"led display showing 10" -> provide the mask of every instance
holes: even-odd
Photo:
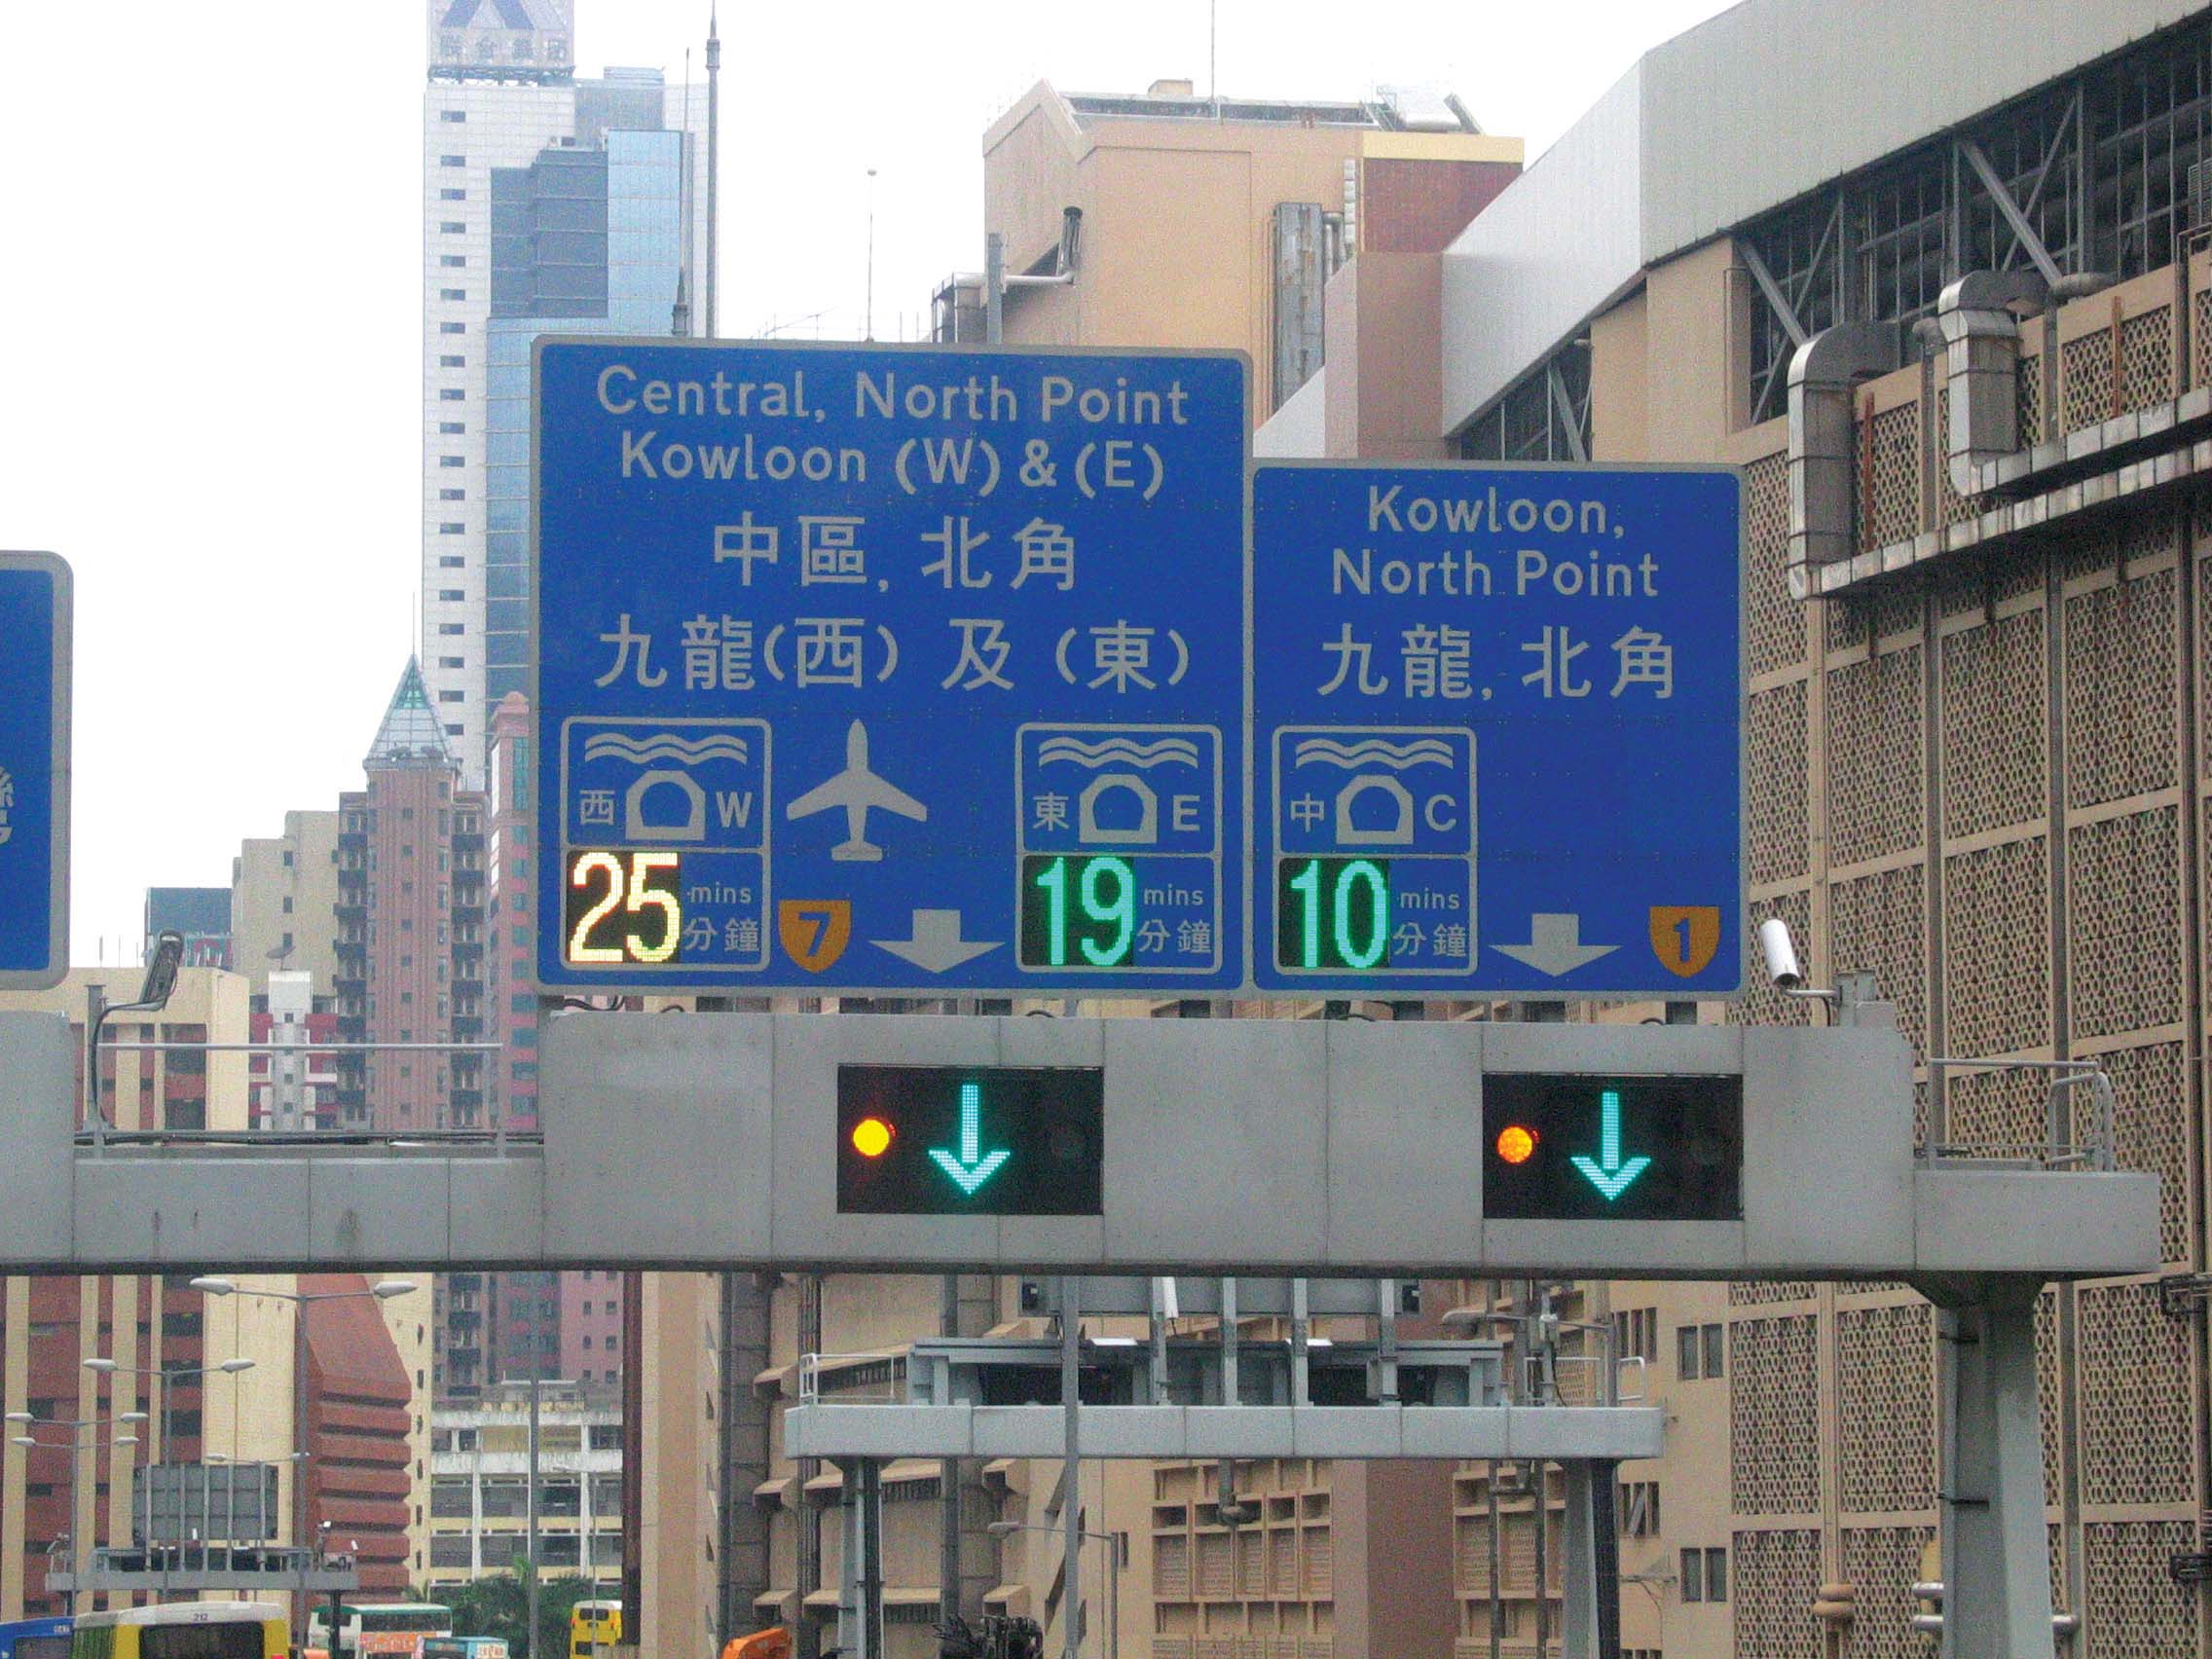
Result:
[[[1278,860],[1276,888],[1278,967],[1297,970],[1381,970],[1389,967],[1393,905],[1388,859],[1312,857]]]
[[[682,923],[681,855],[672,851],[571,851],[565,874],[565,956],[573,965],[667,964],[681,961]]]
[[[1114,856],[1029,856],[1021,862],[1020,962],[1023,967],[1106,969],[1123,966],[1131,959],[1138,924],[1138,883],[1130,862]]]

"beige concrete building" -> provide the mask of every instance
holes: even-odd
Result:
[[[41,1445],[0,1447],[0,1619],[58,1609],[58,1600],[44,1589],[49,1545],[61,1536],[111,1544],[131,1539],[132,1469],[139,1464],[234,1458],[284,1462],[292,1445],[292,1368],[289,1317],[276,1304],[240,1297],[230,1306],[159,1275],[121,1274],[102,1277],[9,1276],[0,1290],[0,1398],[7,1412],[29,1412],[40,1424],[22,1430]],[[101,1107],[116,1127],[243,1128],[247,1120],[244,1055],[123,1050],[108,1046],[166,1041],[242,1042],[247,1033],[247,980],[209,967],[182,969],[167,1006],[156,1014],[120,1014],[105,1027],[101,1069]],[[139,969],[77,969],[51,991],[0,995],[0,1011],[63,1013],[82,1030],[88,1001],[97,986],[113,1001],[136,995]],[[187,1373],[234,1358],[250,1359],[253,1368],[234,1375],[179,1376],[168,1386],[166,1413],[154,1379],[137,1373],[163,1367]],[[91,1358],[113,1359],[119,1369],[105,1377],[85,1367]],[[279,1505],[289,1515],[289,1477],[280,1474]],[[144,1423],[118,1423],[133,1412],[147,1414]],[[252,1282],[290,1288],[281,1277]]]
[[[489,1573],[506,1571],[527,1555],[532,1388],[526,1382],[494,1384],[475,1399],[438,1406],[433,1416],[429,1564],[424,1578],[436,1594]],[[538,1386],[539,1563],[550,1575],[585,1574],[600,1580],[610,1595],[619,1576],[622,1510],[622,1427],[618,1400],[609,1391],[566,1381],[543,1381]]]
[[[2116,1086],[2119,1160],[2164,1178],[2161,1274],[2046,1291],[2041,1320],[2049,1561],[2075,1655],[2113,1659],[2212,1651],[2212,1610],[2193,1572],[2208,1502],[2205,1319],[2206,753],[2200,740],[2212,555],[2201,477],[2212,364],[2211,27],[2201,7],[2152,0],[1986,8],[1751,0],[1647,55],[1438,259],[1400,273],[1413,303],[1378,295],[1364,258],[1331,287],[1327,368],[1259,437],[1263,454],[1730,462],[1745,469],[1749,551],[1749,829],[1753,918],[1787,918],[1818,982],[1869,970],[1921,1054],[2098,1061]],[[1611,1283],[1566,1290],[1647,1359],[1669,1417],[1666,1458],[1621,1469],[1624,1642],[1668,1657],[1909,1654],[1913,1582],[1936,1577],[1938,1318],[1901,1284],[1853,1280],[1749,1284]],[[1534,1653],[1539,1608],[1530,1499],[1472,1468],[1457,1476],[1459,1652]],[[2015,1158],[2045,1144],[2046,1081],[2030,1072],[1922,1066],[1922,1146]],[[1754,960],[1752,995],[1705,1018],[1802,1023],[1810,1008],[1769,994]],[[1493,1505],[1508,1543],[1494,1592],[1488,1561]],[[2062,1139],[2086,1137],[2086,1118],[2062,1112]]]
[[[1113,347],[1241,349],[1253,362],[1253,402],[1261,418],[1276,409],[1319,366],[1322,283],[1356,253],[1439,250],[1520,171],[1522,141],[1484,133],[1457,101],[1385,94],[1365,102],[1336,104],[1194,97],[1189,82],[1157,82],[1145,95],[1067,95],[1041,82],[991,127],[984,138],[986,229],[1002,234],[1009,273],[1050,276],[1058,270],[1066,211],[1081,211],[1075,282],[1014,287],[1006,296],[1005,336],[1009,342]],[[940,294],[939,337],[977,338],[974,286]]]
[[[269,972],[299,971],[313,975],[313,995],[329,1004],[338,966],[333,918],[339,899],[338,861],[339,815],[334,811],[287,811],[280,835],[245,839],[233,863],[232,899],[233,965],[248,980],[251,995],[266,996]]]

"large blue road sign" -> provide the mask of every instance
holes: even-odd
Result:
[[[1253,473],[1255,833],[1253,973],[1261,990],[1400,995],[1715,995],[1739,991],[1744,966],[1742,536],[1739,476],[1728,469],[1440,466],[1261,463]]]
[[[1245,363],[1231,353],[1091,354],[866,347],[793,347],[593,338],[538,346],[535,552],[540,984],[567,988],[666,986],[896,993],[1234,990],[1245,979]]]
[[[9,644],[0,660],[0,988],[45,988],[59,982],[68,970],[68,936],[72,577],[64,560],[42,552],[0,552],[0,634]]]

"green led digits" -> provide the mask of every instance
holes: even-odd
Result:
[[[1293,969],[1369,970],[1388,967],[1392,907],[1388,862],[1369,859],[1313,858],[1277,863],[1277,966]]]
[[[1022,861],[1020,963],[1025,967],[1121,967],[1129,961],[1136,933],[1137,883],[1130,863],[1113,856],[1077,857],[1032,856]]]

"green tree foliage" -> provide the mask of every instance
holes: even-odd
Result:
[[[456,1635],[496,1637],[507,1641],[513,1659],[564,1659],[568,1652],[571,1611],[576,1603],[610,1593],[579,1573],[568,1572],[539,1578],[539,1643],[535,1646],[526,1639],[529,1563],[518,1556],[514,1569],[490,1573],[449,1591],[443,1599],[452,1606]]]

